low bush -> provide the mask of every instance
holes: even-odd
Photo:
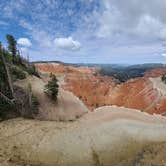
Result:
[[[16,113],[14,112],[15,108],[14,105],[12,105],[8,103],[0,97],[0,121],[7,119],[8,119],[8,117],[12,116],[12,114]]]
[[[17,67],[13,66],[11,69],[11,72],[15,80],[16,79],[20,79],[21,80],[26,78],[26,76],[25,72],[21,69]]]
[[[27,70],[28,74],[38,76],[36,77],[40,77],[40,76],[37,70],[36,69],[35,65],[33,65],[29,67],[28,68]]]

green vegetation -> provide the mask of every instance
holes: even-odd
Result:
[[[8,42],[8,46],[6,50],[3,46],[0,41],[0,120],[4,120],[3,119],[21,115],[22,116],[27,117],[37,113],[38,111],[38,104],[39,104],[36,97],[31,93],[25,91],[21,88],[17,87],[12,83],[20,78],[21,80],[26,78],[26,72],[32,74],[30,75],[34,75],[39,76],[39,75],[34,65],[20,55],[19,51],[17,49],[17,44],[15,38],[11,35],[7,35],[6,37]]]
[[[11,96],[11,92],[9,83],[8,78],[7,70],[6,69],[7,65],[5,65],[6,61],[10,62],[10,58],[7,56],[6,55],[6,51],[4,51],[4,50],[1,43],[0,44],[0,91],[2,92],[10,98]]]
[[[38,71],[36,69],[34,64],[32,64],[28,69],[28,71],[27,69],[28,74],[38,76],[36,77],[40,77]]]
[[[52,100],[55,102],[57,101],[58,92],[59,84],[58,86],[58,81],[55,75],[51,74],[50,77],[50,82],[49,80],[48,84],[45,85],[45,92],[50,98]]]
[[[117,79],[121,82],[124,82],[128,80],[129,79],[138,77],[142,77],[146,71],[148,71],[156,67],[161,67],[164,65],[160,64],[143,64],[141,65],[124,66],[114,66],[110,65],[110,66],[108,65],[102,66],[100,71],[98,72],[102,75],[112,76],[113,77]]]
[[[166,73],[162,75],[161,79],[166,85]]]
[[[123,82],[127,81],[127,80],[132,78],[141,77],[143,76],[145,72],[157,67],[163,67],[163,64],[159,63],[149,63],[133,65],[109,64],[93,64],[84,63],[80,63],[76,64],[71,64],[77,67],[81,66],[96,67],[102,68],[101,69],[99,72],[99,74],[109,76],[116,78],[119,82]],[[95,76],[98,73],[94,73]]]
[[[21,80],[26,78],[26,75],[24,71],[18,67],[14,66],[11,67],[11,72],[13,76],[13,78],[14,80],[19,79]]]
[[[8,43],[8,50],[11,54],[12,55],[12,59],[13,63],[15,63],[17,50],[16,46],[17,42],[16,41],[12,35],[7,34],[6,36]]]

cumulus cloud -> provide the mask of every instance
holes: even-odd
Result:
[[[80,49],[81,47],[81,46],[80,42],[73,40],[73,38],[71,37],[67,37],[69,38],[55,38],[54,43],[57,47],[63,49],[67,50],[76,51]]]
[[[31,41],[27,38],[19,38],[17,41],[18,44],[26,47],[30,47],[32,45]]]
[[[161,56],[165,55],[165,44],[161,45],[166,39],[166,12],[165,8],[166,4],[166,0],[90,0],[66,1],[62,4],[62,0],[46,0],[41,2],[30,0],[29,1],[23,0],[19,0],[15,1],[11,0],[1,0],[0,8],[3,18],[8,22],[10,28],[10,20],[12,17],[12,22],[20,26],[19,32],[28,35],[35,42],[29,51],[35,58],[42,59],[41,55],[51,59],[57,58],[57,55],[61,56],[63,61],[63,55],[73,62],[74,58],[71,59],[70,55],[78,55],[73,57],[78,58],[78,61],[90,59],[91,57],[91,62],[98,60],[98,62],[102,61],[107,62],[113,62],[112,58],[120,56],[118,59],[125,59],[130,60],[129,55],[136,61],[135,57],[143,61],[144,61],[143,55],[147,57],[147,61],[152,58],[156,62],[157,58],[159,59],[166,60]],[[22,47],[22,52],[26,52],[31,43],[24,40],[18,43]],[[0,21],[0,25],[6,25],[5,21]],[[66,38],[57,38],[61,36],[71,36]],[[79,54],[75,51],[80,49],[83,44],[83,48],[79,51]],[[64,50],[69,50],[67,54]],[[28,9],[29,13],[25,13]],[[79,38],[79,41],[74,40]]]

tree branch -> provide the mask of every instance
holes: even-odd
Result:
[[[8,103],[14,105],[13,99],[10,99],[1,92],[0,91],[0,96]]]

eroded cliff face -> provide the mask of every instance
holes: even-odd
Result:
[[[110,104],[108,99],[110,95],[110,91],[116,87],[117,83],[117,81],[112,78],[99,76],[100,75],[95,75],[97,76],[90,77],[84,76],[86,77],[72,78],[67,78],[66,81],[65,89],[67,89],[71,91],[82,100],[84,101],[84,102],[91,110],[97,107],[98,107]]]
[[[61,84],[63,88],[72,92],[78,97],[92,110],[97,107],[103,106],[109,104],[108,100],[110,93],[111,90],[115,88],[118,83],[118,81],[112,77],[102,76],[97,73],[100,68],[96,67],[79,67],[69,66],[61,64],[50,64],[46,63],[48,64],[38,64],[36,65],[39,71],[43,73],[53,73],[60,77],[60,81],[63,76],[63,81],[61,81]]]
[[[153,77],[151,78],[159,77],[163,74],[166,73],[166,66],[158,68],[155,68],[149,71],[144,74],[144,77],[148,78]]]
[[[152,107],[152,103],[156,101],[157,99],[157,91],[154,89],[152,84],[148,79],[144,78],[139,78],[131,80],[119,85],[110,93],[109,102],[110,103],[114,105],[127,107],[128,108],[133,108],[148,112],[151,108]]]
[[[103,76],[99,75],[97,71],[101,69],[97,67],[77,67],[60,64],[54,64],[47,63],[45,64],[36,64],[37,68],[43,73],[49,73],[51,72],[59,76],[63,76],[63,80],[62,85],[63,88],[72,92],[78,97],[92,110],[97,107],[106,105],[110,105],[125,106],[123,107],[138,109],[152,114],[153,113],[165,114],[166,110],[166,97],[160,95],[159,89],[154,86],[154,81],[150,80],[150,77],[156,78],[162,75],[166,71],[166,67],[162,68],[154,69],[146,73],[144,77],[141,78],[131,79],[122,84],[121,84],[115,79],[111,77]]]

